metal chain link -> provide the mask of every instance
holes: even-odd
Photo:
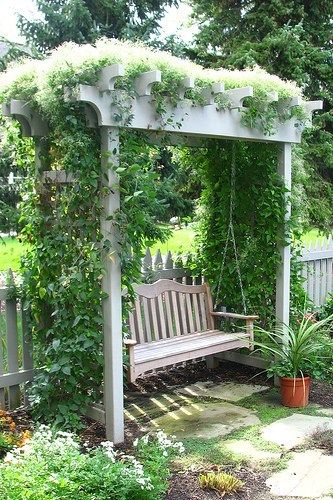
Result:
[[[235,237],[233,223],[233,219],[235,204],[236,168],[235,151],[235,147],[232,143],[232,157],[231,168],[230,191],[229,216],[229,222],[227,236],[225,246],[223,251],[223,255],[222,260],[218,285],[216,296],[215,307],[216,309],[218,297],[220,293],[223,275],[223,272],[225,265],[227,251],[229,244],[231,238],[235,257],[237,275],[238,277],[241,294],[243,309],[244,313],[247,314],[247,309],[245,295],[242,280],[238,255],[236,242]]]

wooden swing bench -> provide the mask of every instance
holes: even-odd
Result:
[[[214,312],[212,298],[209,286],[205,284],[199,285],[186,285],[170,280],[162,279],[153,284],[138,285],[134,287],[137,296],[134,309],[129,318],[129,326],[132,338],[124,340],[129,356],[128,380],[133,383],[139,375],[147,371],[206,356],[207,366],[214,369],[217,361],[213,354],[244,347],[253,349],[253,321],[259,317],[223,312]],[[215,321],[219,318],[241,319],[246,321],[246,330],[235,333],[227,333],[216,329]]]

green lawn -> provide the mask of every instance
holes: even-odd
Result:
[[[0,238],[0,272],[8,270],[10,267],[13,271],[17,271],[19,269],[20,257],[24,250],[24,246],[18,239],[10,237]]]
[[[190,228],[174,229],[170,238],[167,242],[163,243],[158,242],[153,245],[151,249],[152,254],[154,254],[158,248],[164,256],[169,250],[173,253],[186,253],[190,252],[193,248],[194,230]],[[327,237],[319,235],[319,230],[314,229],[306,233],[302,238],[306,247],[311,243],[313,244],[316,240],[323,241]]]
[[[169,250],[174,254],[181,253],[185,254],[191,252],[193,248],[194,230],[190,227],[183,227],[185,228],[173,230],[170,238],[164,243],[157,242],[150,248],[153,256],[159,248],[164,256]],[[0,240],[0,271],[6,271],[9,267],[14,271],[18,271],[20,257],[24,250],[24,245],[15,238],[6,237],[1,239]],[[306,246],[311,242],[314,243],[318,238],[321,242],[326,237],[320,236],[318,230],[314,229],[304,235],[303,240]]]
[[[151,248],[151,252],[153,256],[159,248],[163,255],[169,251],[174,254],[181,253],[186,253],[190,252],[193,246],[193,240],[195,235],[194,230],[189,227],[185,227],[181,229],[176,229],[172,231],[172,235],[165,243],[157,242]]]

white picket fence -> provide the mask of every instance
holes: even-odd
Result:
[[[333,292],[333,241],[331,236],[327,239],[319,240],[304,248],[300,261],[303,263],[302,270],[302,274],[304,278],[303,286],[309,297],[316,307],[320,307],[325,301],[329,294]],[[190,256],[173,256],[170,251],[163,257],[159,249],[153,257],[148,248],[142,263],[142,271],[147,281],[151,282],[163,278],[170,279],[189,284],[201,283],[205,278],[200,277],[192,278],[190,268]]]
[[[333,292],[333,241],[331,236],[330,238],[320,241],[318,240],[304,249],[303,253],[300,259],[303,264],[302,274],[304,278],[304,288],[310,298],[316,307],[321,306],[325,301],[328,295]]]

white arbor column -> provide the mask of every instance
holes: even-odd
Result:
[[[121,270],[118,243],[117,229],[112,218],[120,208],[119,178],[115,171],[119,164],[119,128],[107,127],[101,127],[102,181],[107,191],[103,194],[103,205],[104,209],[101,220],[101,229],[103,237],[103,243],[109,241],[111,245],[109,250],[102,248],[102,254],[105,273],[102,280],[102,290],[107,296],[103,301],[103,325],[104,347],[104,401],[106,432],[107,439],[120,444],[124,439],[123,384],[123,357],[121,295]]]
[[[281,176],[285,186],[288,191],[285,195],[286,204],[285,223],[280,232],[278,237],[281,242],[279,244],[279,249],[281,260],[277,270],[276,287],[276,319],[277,323],[283,323],[289,326],[290,294],[290,269],[291,247],[289,243],[286,247],[283,244],[283,237],[285,233],[286,225],[290,219],[291,211],[290,193],[291,189],[291,143],[281,143],[279,155],[278,172]]]

